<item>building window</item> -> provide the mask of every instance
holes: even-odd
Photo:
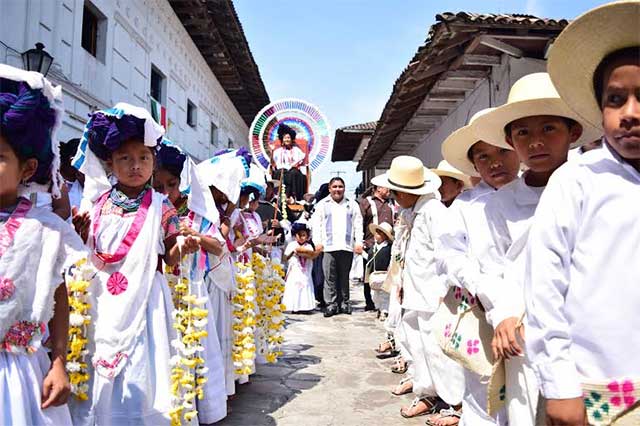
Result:
[[[218,144],[218,128],[215,123],[211,122],[210,142],[211,146],[217,146]]]
[[[83,10],[82,35],[81,45],[87,52],[99,60],[104,63],[106,46],[106,31],[107,27],[106,22],[106,18],[94,5],[89,2],[85,2]]]
[[[150,94],[153,99],[158,102],[162,104],[164,100],[163,98],[164,94],[165,82],[165,78],[161,72],[154,66],[152,65],[151,69],[150,90]]]
[[[190,127],[194,127],[195,128],[197,124],[197,107],[189,100],[187,100],[187,123]]]

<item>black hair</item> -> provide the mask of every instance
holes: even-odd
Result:
[[[577,121],[567,117],[559,116],[557,117],[561,119],[565,122],[565,123],[569,130],[570,129],[571,129],[578,124],[579,124]],[[504,126],[504,133],[506,137],[511,138],[511,129],[513,121]]]
[[[282,142],[283,142],[284,136],[288,134],[291,138],[293,144],[294,143],[297,135],[296,131],[287,125],[285,124],[280,124],[278,127],[278,139]]]
[[[66,142],[60,142],[60,158],[61,164],[66,164],[71,162],[77,151],[80,142],[80,138],[73,138]]]
[[[602,98],[604,90],[604,82],[605,72],[610,64],[630,58],[634,59],[640,64],[640,46],[631,46],[614,51],[603,58],[594,72],[592,84],[593,84],[595,95],[599,106],[602,106]]]
[[[328,182],[329,187],[336,181],[340,181],[343,185],[344,186],[345,186],[345,182],[344,181],[341,177],[337,176],[330,178],[329,184]]]

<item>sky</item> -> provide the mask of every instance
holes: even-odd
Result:
[[[303,99],[317,106],[326,116],[331,126],[332,137],[337,127],[378,120],[391,93],[394,83],[426,38],[430,26],[435,23],[435,15],[444,12],[509,13],[528,13],[539,17],[572,19],[596,6],[607,2],[602,0],[479,0],[473,1],[383,0],[234,0],[235,7],[271,101],[291,97]],[[356,163],[348,162],[331,163],[327,160],[312,176],[312,190],[339,172],[345,180],[348,193],[352,193],[361,181],[360,173],[355,173]]]

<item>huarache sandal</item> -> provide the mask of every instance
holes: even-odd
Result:
[[[391,391],[392,395],[397,396],[399,396],[407,394],[412,392],[413,388],[412,378],[410,377],[404,377],[395,388]]]
[[[407,363],[402,357],[398,357],[395,362],[391,367],[391,372],[398,374],[405,374],[408,369],[408,367]]]
[[[440,410],[439,414],[432,414],[427,417],[426,424],[430,426],[454,426],[458,425],[462,414],[462,410],[457,410],[452,407],[448,407],[450,408]]]
[[[395,341],[393,338],[389,339],[384,343],[379,346],[380,347],[376,349],[377,355],[375,356],[379,359],[386,359],[394,357],[398,355],[399,353],[396,348]],[[384,345],[385,347],[385,343],[388,343],[389,345],[385,351],[379,351]]]
[[[430,414],[434,414],[437,408],[437,401],[433,398],[426,398],[416,397],[408,408],[403,407],[400,409],[400,413],[403,418],[412,418],[426,415]]]

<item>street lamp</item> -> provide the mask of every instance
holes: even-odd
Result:
[[[29,71],[35,71],[40,73],[44,76],[46,76],[53,62],[53,57],[49,53],[44,50],[44,45],[39,42],[35,44],[35,49],[31,49],[26,51],[21,54],[23,62],[24,68]]]

